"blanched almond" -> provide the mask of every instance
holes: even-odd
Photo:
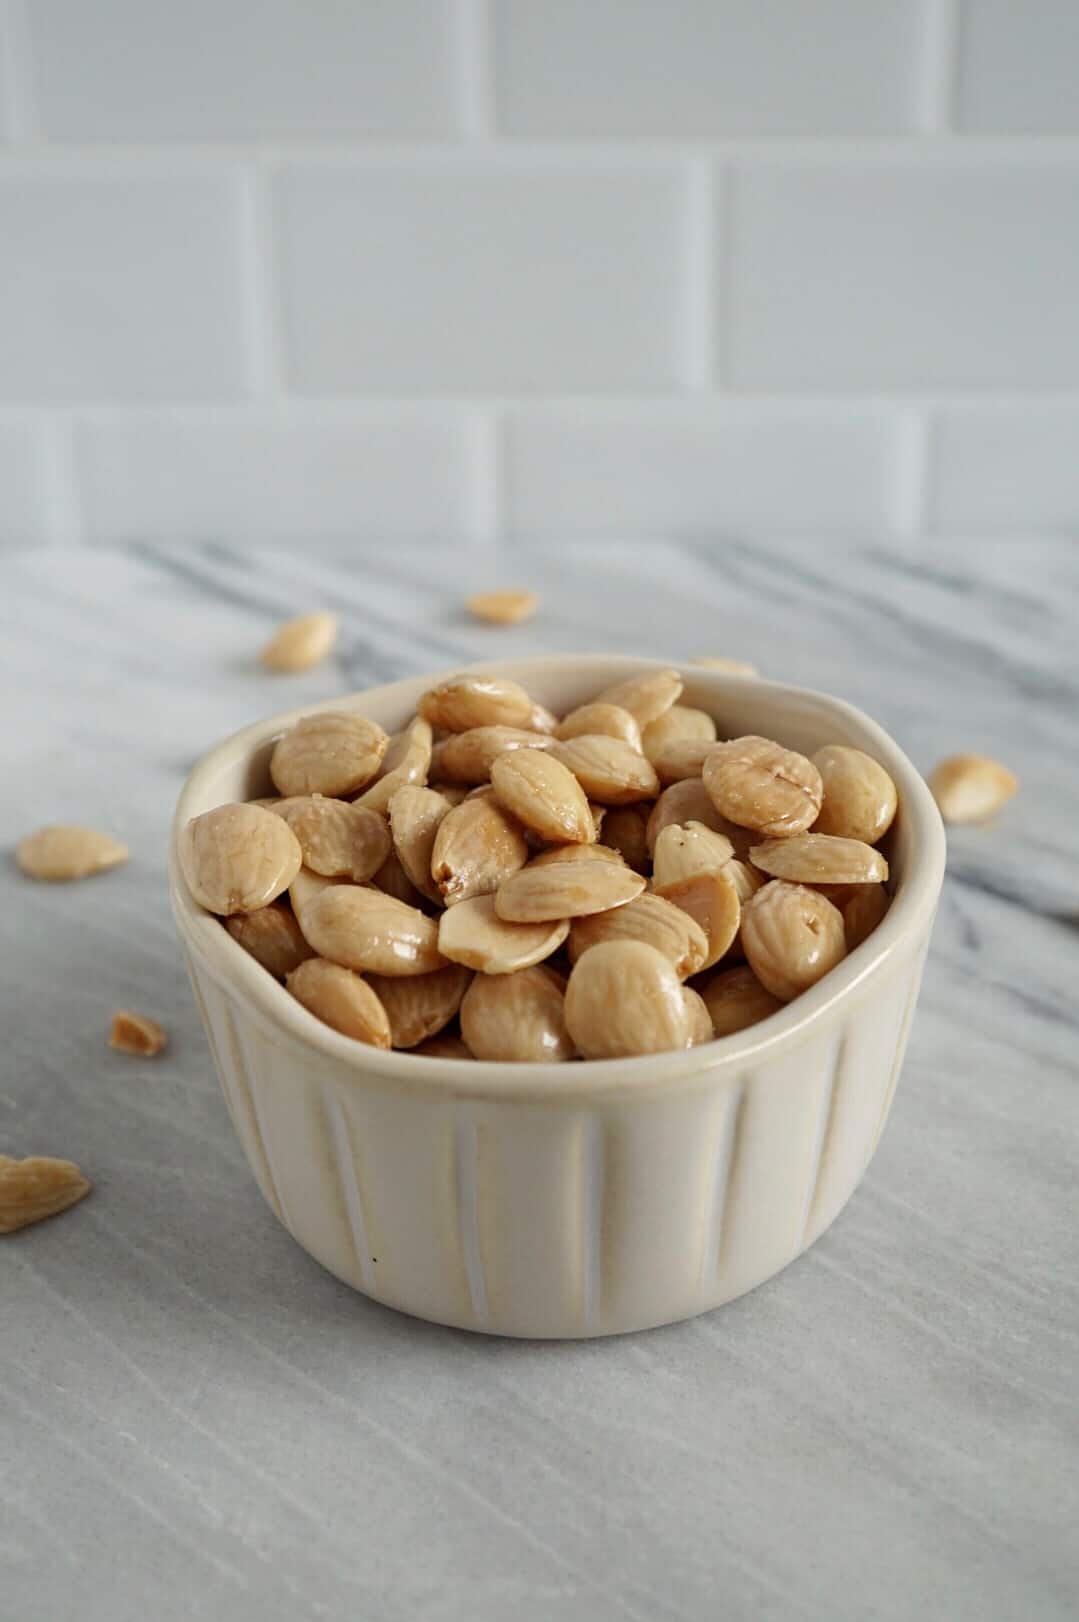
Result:
[[[824,794],[820,812],[813,826],[813,832],[859,840],[874,846],[891,826],[897,810],[897,791],[892,778],[878,762],[862,751],[834,743],[819,750],[811,757],[821,776]]]
[[[432,857],[432,876],[448,908],[474,896],[495,892],[506,877],[525,865],[529,852],[523,830],[518,822],[492,794],[469,798],[450,810],[441,822],[436,833]]]
[[[642,752],[642,737],[641,730],[635,718],[628,710],[616,705],[601,703],[589,703],[574,709],[557,725],[556,735],[561,741],[584,735],[605,735],[620,739],[638,752]]]
[[[650,797],[658,791],[660,785],[654,770],[645,757],[621,740],[605,735],[580,735],[571,739],[554,742],[551,755],[572,772],[589,798],[608,805],[631,803]]]
[[[715,1034],[709,1009],[702,996],[691,987],[683,986],[683,997],[687,1016],[690,1026],[689,1046],[694,1046],[713,1040]]]
[[[9,1234],[66,1210],[90,1192],[91,1184],[74,1162],[48,1157],[29,1157],[20,1161],[0,1154],[0,1234]]]
[[[393,1048],[408,1049],[441,1031],[457,1013],[472,976],[469,970],[451,962],[446,967],[424,975],[393,978],[371,974],[368,982],[378,997],[389,1019]]]
[[[640,940],[616,940],[600,943],[582,954],[573,968],[566,991],[564,1008],[567,1030],[584,1058],[617,1058],[689,1047],[694,1027],[680,981],[667,956]]]
[[[734,885],[740,901],[744,905],[747,900],[767,882],[766,876],[760,871],[747,862],[734,858],[723,869]]]
[[[412,885],[430,900],[441,902],[443,896],[432,878],[431,865],[436,835],[442,821],[451,808],[448,802],[435,791],[416,785],[404,785],[394,796],[389,807],[390,825],[394,847],[401,865]]]
[[[289,974],[286,989],[317,1018],[346,1036],[382,1049],[388,1049],[391,1044],[390,1022],[377,994],[359,975],[346,968],[317,957],[303,963]]]
[[[275,787],[285,796],[319,794],[333,797],[346,797],[363,788],[376,774],[389,745],[388,736],[376,722],[355,714],[339,712],[322,712],[301,720],[277,742],[271,757],[270,774]]]
[[[715,974],[704,987],[702,994],[709,1011],[716,1037],[733,1034],[749,1027],[781,1009],[785,1005],[767,991],[749,967],[741,966]]]
[[[428,722],[416,716],[405,729],[391,737],[374,782],[353,802],[371,810],[385,812],[398,788],[411,784],[424,784],[427,779],[432,753],[432,730]]]
[[[996,813],[1018,791],[1018,779],[1009,769],[991,758],[972,754],[962,754],[945,759],[936,766],[927,780],[944,820],[949,823],[964,823],[984,821]]]
[[[482,784],[491,777],[494,762],[504,754],[515,751],[545,749],[550,747],[551,740],[548,735],[524,729],[505,726],[483,726],[452,734],[437,746],[436,766],[439,777],[470,785]]]
[[[770,840],[751,848],[750,857],[754,866],[771,876],[805,884],[850,884],[880,882],[888,877],[888,863],[882,854],[861,840],[812,832],[794,835],[788,838]]]
[[[541,866],[561,862],[586,861],[593,859],[620,862],[622,858],[619,852],[604,844],[569,844],[552,846],[532,856],[530,866]]]
[[[768,739],[752,735],[716,744],[704,762],[703,778],[708,794],[721,814],[739,825],[760,831],[770,837],[782,837],[805,831],[819,815],[824,789],[817,768],[805,757]]]
[[[117,1051],[140,1057],[153,1057],[162,1051],[168,1043],[168,1033],[158,1022],[144,1015],[125,1010],[118,1010],[113,1014],[109,1036],[109,1046]]]
[[[656,749],[652,757],[652,762],[661,783],[666,785],[686,779],[701,778],[705,759],[714,745],[714,740],[692,739],[683,739],[670,742],[661,749]]]
[[[83,879],[126,862],[130,855],[128,848],[108,835],[78,825],[51,825],[21,839],[16,849],[16,863],[26,875],[34,879],[53,882]]]
[[[493,624],[515,624],[531,618],[535,613],[539,603],[538,597],[530,591],[518,589],[501,589],[474,594],[467,599],[466,606],[474,618]]]
[[[502,755],[492,763],[491,780],[499,800],[528,829],[550,842],[587,843],[596,841],[596,828],[586,797],[576,778],[566,766],[540,750],[527,749]]]
[[[643,941],[662,953],[672,965],[680,979],[686,979],[705,967],[708,951],[708,942],[704,931],[688,913],[670,901],[651,892],[644,892],[626,905],[575,920],[570,929],[568,950],[571,961],[576,962],[585,952],[606,941],[627,939]]]
[[[369,809],[341,800],[316,795],[285,798],[271,809],[287,822],[299,841],[303,855],[303,865],[322,876],[348,878],[357,883],[368,881],[382,865],[391,848],[390,830],[384,817]]]
[[[301,922],[307,905],[327,889],[345,881],[327,878],[313,873],[308,869],[301,867],[289,887],[288,896],[296,920]]]
[[[533,965],[552,955],[566,941],[570,923],[565,919],[528,923],[508,922],[497,915],[494,896],[485,895],[461,902],[444,912],[439,921],[439,949],[444,957],[486,975],[507,975]]]
[[[558,725],[558,718],[544,706],[533,701],[530,717],[527,726],[530,730],[549,736],[554,736]]]
[[[509,679],[486,675],[461,674],[446,680],[422,695],[418,705],[419,715],[443,731],[455,733],[486,726],[529,727],[533,707],[532,700],[520,685]]]
[[[412,1051],[416,1054],[426,1057],[456,1060],[472,1060],[474,1056],[460,1036],[455,1033],[444,1032],[420,1043]]]
[[[428,785],[432,791],[438,793],[452,807],[461,803],[467,796],[468,791],[464,785],[452,783],[443,780],[431,781]]]
[[[848,886],[848,896],[836,902],[843,916],[847,949],[848,953],[864,942],[876,928],[889,909],[891,898],[881,883]]]
[[[846,953],[844,922],[840,911],[818,891],[774,879],[759,890],[746,905],[742,919],[741,940],[749,965],[768,991],[785,1003],[807,990],[842,960]]]
[[[630,677],[603,690],[596,695],[595,702],[620,706],[632,713],[642,730],[677,702],[683,689],[683,680],[676,670],[668,669],[649,671]]]
[[[286,906],[276,903],[245,914],[237,914],[225,920],[225,927],[234,940],[277,979],[284,980],[291,971],[314,954],[303,936],[296,918]]]
[[[669,824],[659,831],[653,854],[653,882],[656,888],[702,873],[722,870],[733,858],[733,848],[729,839],[701,822],[692,820],[684,824]]]
[[[421,908],[426,896],[414,885],[404,869],[396,850],[391,850],[390,854],[371,882],[374,887],[389,896],[411,907]]]
[[[292,673],[306,670],[323,661],[332,650],[337,640],[339,628],[337,617],[329,612],[316,612],[289,619],[280,626],[262,650],[261,661],[266,668],[277,672]]]
[[[321,956],[350,969],[392,976],[425,974],[445,964],[438,951],[438,922],[377,889],[344,884],[333,885],[305,905],[300,915],[301,927],[308,941]]]
[[[627,904],[643,891],[646,881],[621,862],[604,859],[531,864],[503,881],[496,894],[495,905],[499,917],[512,922],[532,922],[579,917]]]
[[[701,709],[675,704],[645,727],[642,736],[643,751],[658,769],[657,757],[661,756],[674,744],[715,741],[717,729],[713,718]]]
[[[219,806],[191,820],[180,834],[179,859],[186,883],[197,903],[218,915],[252,911],[268,904],[287,889],[301,868],[302,852],[296,836],[279,815],[254,805],[237,803]]]
[[[737,889],[724,867],[718,871],[703,872],[655,888],[655,894],[672,903],[687,914],[699,925],[707,940],[707,952],[701,968],[709,968],[719,961],[731,947],[738,933],[741,913]]]
[[[640,810],[634,807],[622,807],[609,810],[603,824],[603,843],[618,853],[627,864],[637,872],[643,873],[648,866],[649,854],[646,836],[646,819]]]
[[[562,1062],[573,1058],[575,1049],[565,1025],[563,984],[558,976],[541,965],[496,978],[477,974],[468,989],[461,1006],[461,1028],[469,1049],[478,1060],[511,1062]]]
[[[677,782],[663,790],[649,816],[646,828],[646,839],[650,853],[654,852],[660,831],[668,825],[697,822],[729,838],[737,856],[744,857],[755,837],[746,830],[737,828],[717,811],[701,779],[695,778]]]

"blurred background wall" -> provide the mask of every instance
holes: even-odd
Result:
[[[536,536],[766,535],[930,537],[1079,529],[1079,2],[1066,0],[0,0],[0,537],[9,542],[97,542],[135,538],[378,541],[403,537],[483,542]]]

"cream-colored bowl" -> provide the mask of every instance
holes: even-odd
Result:
[[[764,734],[807,753],[833,740],[861,747],[883,763],[898,785],[901,809],[889,845],[896,899],[878,931],[812,990],[756,1028],[688,1051],[625,1060],[547,1065],[460,1062],[375,1050],[332,1031],[294,1000],[193,901],[179,872],[175,837],[188,819],[218,804],[269,792],[267,765],[273,741],[298,717],[322,709],[350,709],[398,729],[436,676],[419,677],[259,722],[217,746],[193,770],[178,803],[169,858],[172,902],[195,994],[234,1124],[266,1203],[297,1241],[336,1276],[385,1304],[445,1324],[513,1336],[585,1337],[650,1327],[707,1311],[760,1284],[804,1251],[836,1217],[856,1188],[881,1136],[900,1069],[943,875],[945,838],[936,806],[918,773],[890,737],[864,715],[832,697],[687,666],[685,701],[711,710],[723,735]],[[655,661],[597,655],[510,660],[473,667],[507,674],[559,714]]]

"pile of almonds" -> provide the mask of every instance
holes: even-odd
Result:
[[[465,673],[424,693],[416,717],[391,739],[377,723],[351,712],[324,712],[302,720],[276,743],[269,770],[278,797],[218,807],[189,823],[180,842],[183,871],[194,899],[224,920],[229,934],[320,1020],[361,1042],[440,1056],[510,1061],[614,1058],[684,1048],[750,1027],[813,985],[871,933],[888,908],[888,862],[876,847],[896,816],[896,786],[879,764],[858,750],[834,743],[810,759],[764,737],[719,740],[712,716],[680,703],[683,682],[675,670],[654,670],[617,683],[559,720],[512,680]]]

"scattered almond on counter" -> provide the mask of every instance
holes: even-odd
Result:
[[[539,598],[531,591],[516,589],[503,589],[474,594],[466,600],[466,607],[474,618],[492,624],[516,624],[531,618],[539,606]]]
[[[325,660],[335,646],[339,632],[339,624],[336,616],[327,612],[315,612],[287,620],[277,630],[262,650],[261,661],[265,668],[280,673],[297,673],[311,668]]]
[[[60,882],[82,879],[115,867],[127,861],[131,855],[128,848],[107,834],[77,825],[51,825],[21,839],[16,849],[16,863],[27,876],[41,881]]]
[[[1018,778],[1004,765],[988,757],[972,754],[960,754],[943,760],[932,771],[927,780],[945,822],[954,824],[984,821],[996,813],[1018,791]]]
[[[92,1185],[75,1164],[66,1160],[47,1157],[29,1157],[20,1161],[0,1154],[0,1235],[9,1234],[58,1214],[77,1203],[89,1193]]]
[[[109,1046],[119,1052],[140,1057],[153,1057],[164,1049],[168,1041],[168,1033],[160,1024],[147,1016],[124,1010],[118,1010],[113,1014],[109,1036]]]

